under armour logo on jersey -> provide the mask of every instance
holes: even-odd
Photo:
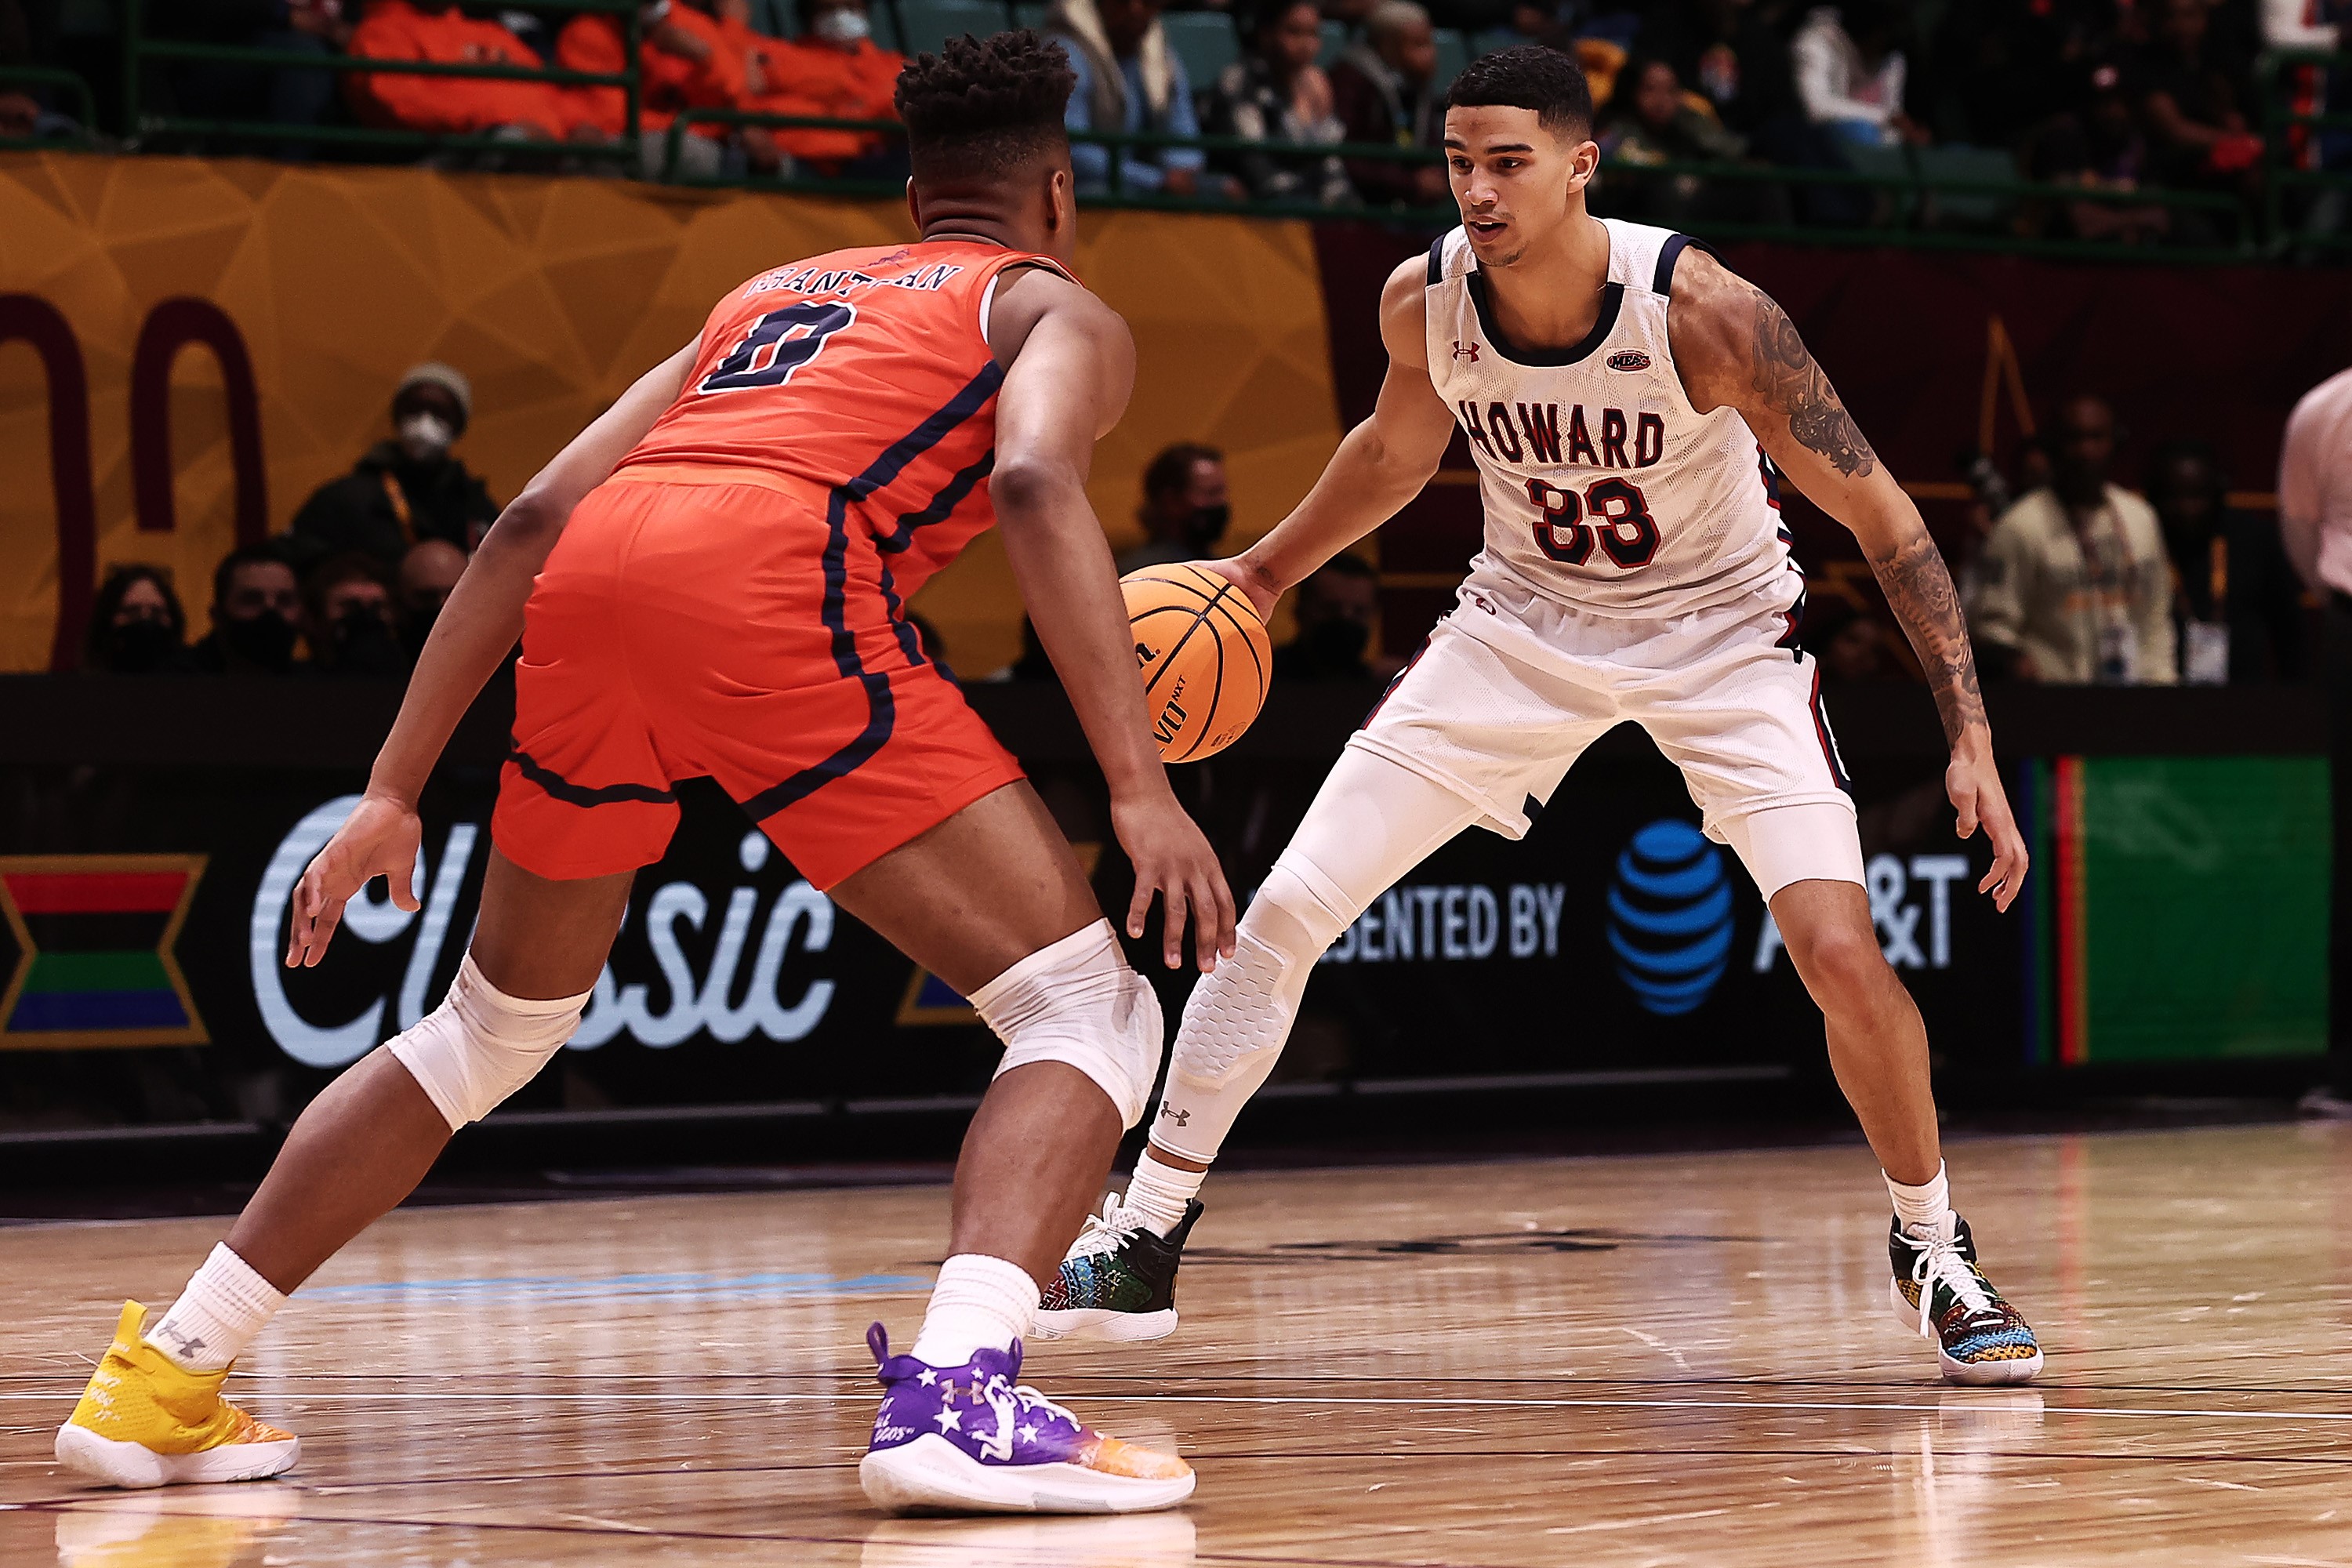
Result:
[[[1456,339],[1454,343],[1453,357],[1457,360],[1466,359],[1475,363],[1478,360],[1482,346],[1475,341],[1465,343]]]

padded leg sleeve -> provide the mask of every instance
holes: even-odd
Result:
[[[1289,1033],[1309,973],[1322,954],[1376,897],[1481,815],[1481,806],[1383,756],[1351,747],[1341,757],[1241,921],[1235,954],[1195,984],[1186,1004],[1151,1141],[1168,1153],[1200,1162],[1213,1160],[1241,1108],[1272,1071]]]

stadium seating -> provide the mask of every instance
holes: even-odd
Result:
[[[1182,62],[1187,75],[1196,89],[1209,87],[1224,68],[1240,58],[1239,41],[1229,18],[1221,12],[1206,11],[1165,14],[1161,23],[1171,48]]]
[[[1009,16],[1004,6],[991,0],[899,0],[897,8],[902,36],[899,47],[906,52],[937,51],[947,38],[968,34],[985,37],[1006,29]]]
[[[1443,89],[1459,74],[1470,57],[1467,39],[1462,31],[1452,28],[1436,28],[1434,34],[1436,60],[1433,82],[1437,89]]]

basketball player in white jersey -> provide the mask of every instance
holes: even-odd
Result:
[[[1819,698],[1819,668],[1793,644],[1804,589],[1772,493],[1775,468],[1856,535],[1928,676],[1951,747],[1947,780],[1961,837],[1984,830],[1994,859],[1979,888],[2007,910],[2028,863],[1997,770],[1961,611],[1938,550],[1778,305],[1679,234],[1590,216],[1584,196],[1598,163],[1586,80],[1569,56],[1522,47],[1475,60],[1450,89],[1444,141],[1463,225],[1389,278],[1380,311],[1390,363],[1373,416],[1348,435],[1308,497],[1260,543],[1211,567],[1245,589],[1262,613],[1327,559],[1379,526],[1424,487],[1459,427],[1480,469],[1486,540],[1454,608],[1348,747],[1243,920],[1237,954],[1198,983],[1187,1003],[1150,1144],[1126,1194],[1084,1234],[1045,1298],[1038,1331],[1146,1340],[1173,1330],[1172,1279],[1206,1165],[1282,1048],[1311,967],[1375,897],[1467,826],[1522,837],[1528,797],[1548,798],[1583,749],[1622,720],[1636,721],[1683,772],[1709,837],[1737,852],[1767,900],[1789,954],[1826,1019],[1830,1062],[1876,1154],[1893,1201],[1891,1300],[1904,1322],[1937,1345],[1944,1376],[1961,1383],[2022,1383],[2042,1365],[2033,1332],[1978,1270],[1973,1239],[1948,1203],[1922,1018],[1875,941],[1852,802]]]

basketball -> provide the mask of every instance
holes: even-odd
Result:
[[[1165,762],[1199,761],[1226,748],[1246,730],[1262,708],[1270,677],[1271,651],[1269,635],[1246,595],[1233,583],[1191,564],[1172,563],[1144,568],[1122,577],[1121,585],[1150,709],[1154,735]]]

